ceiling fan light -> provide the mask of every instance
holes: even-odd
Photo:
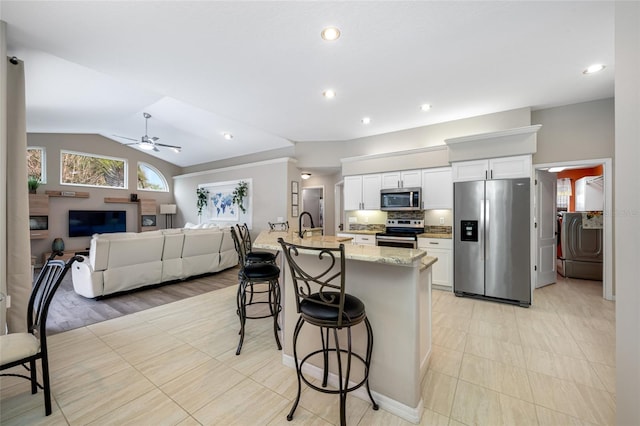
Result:
[[[138,144],[141,149],[146,150],[153,150],[154,148],[154,144],[147,141],[143,141]]]

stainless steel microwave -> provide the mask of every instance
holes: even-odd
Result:
[[[382,189],[380,197],[381,201],[381,210],[386,211],[415,211],[422,210],[422,199],[421,188],[416,187],[414,188],[404,188]]]

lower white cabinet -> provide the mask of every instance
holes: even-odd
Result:
[[[450,290],[453,284],[453,264],[452,239],[426,238],[418,238],[418,248],[425,250],[428,256],[437,257],[438,261],[432,265],[432,285]]]
[[[372,234],[360,234],[342,233],[338,233],[337,236],[340,237],[349,237],[354,238],[350,242],[354,244],[365,245],[369,245],[376,246],[376,241],[375,234],[371,235]],[[348,241],[343,243],[348,245]]]

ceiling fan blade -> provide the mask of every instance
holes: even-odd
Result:
[[[157,137],[153,136],[155,137],[149,137],[149,139],[150,139],[154,142],[160,139],[161,138]]]
[[[178,146],[164,144],[160,143],[157,143],[154,145],[158,146],[177,149],[182,149],[182,147]]]
[[[115,133],[113,136],[124,139],[131,140],[137,142],[138,142],[138,139],[136,139],[132,138],[119,135],[115,135]]]
[[[158,152],[160,151],[155,145],[153,148],[153,151]]]

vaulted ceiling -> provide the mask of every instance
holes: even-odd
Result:
[[[185,1],[2,1],[0,13],[7,26],[8,53],[25,61],[28,131],[44,133],[97,133],[122,143],[132,142],[114,135],[138,139],[145,134],[143,112],[152,114],[147,132],[161,143],[183,146],[181,154],[164,149],[152,154],[181,167],[289,146],[298,141],[341,141],[521,107],[543,108],[614,96],[614,5],[612,1],[560,2],[512,1],[362,1],[355,2]],[[319,34],[326,26],[338,27],[342,35],[337,41],[324,41]],[[582,70],[595,62],[607,65],[603,72],[584,75]],[[327,88],[337,91],[333,100],[322,96]],[[421,111],[422,104],[432,105],[430,111]],[[222,137],[225,131],[234,136],[229,141]],[[370,117],[370,124],[362,124],[363,117]]]

